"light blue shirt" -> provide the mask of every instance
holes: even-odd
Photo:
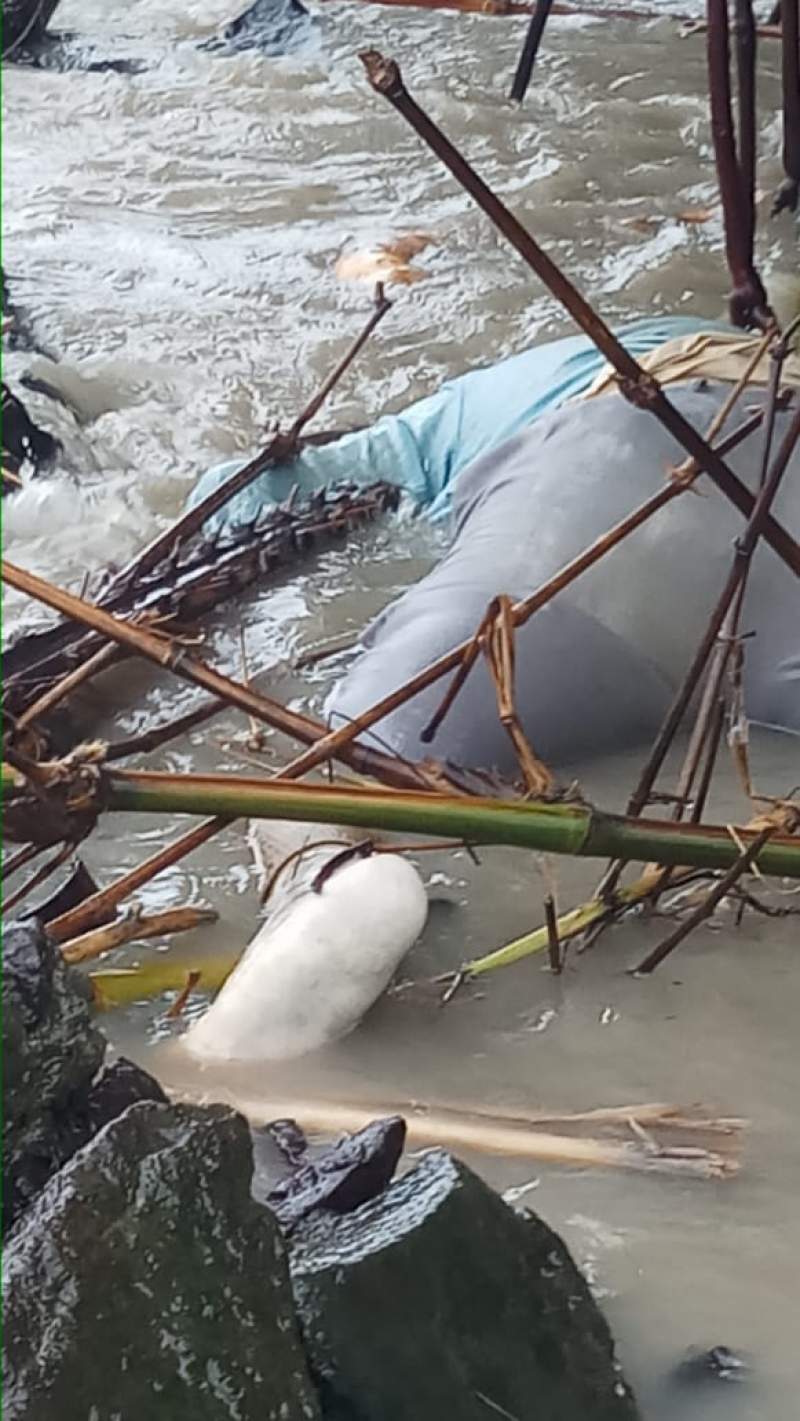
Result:
[[[260,476],[209,521],[210,528],[254,521],[261,509],[286,498],[296,484],[300,495],[343,480],[362,485],[382,480],[402,487],[432,520],[448,515],[453,482],[464,468],[550,411],[589,388],[606,361],[589,338],[581,335],[538,345],[494,365],[448,380],[437,392],[396,415],[384,416],[369,428],[348,434],[328,445],[306,448],[297,458]],[[725,322],[691,317],[664,317],[639,320],[616,330],[617,337],[632,355],[641,356],[672,339],[705,330],[731,330]],[[244,465],[246,461],[238,458],[214,467],[201,477],[188,501],[191,508]]]

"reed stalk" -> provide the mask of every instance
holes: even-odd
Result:
[[[585,804],[508,801],[472,796],[298,784],[291,781],[220,775],[177,775],[164,772],[103,771],[98,791],[99,801],[107,811],[217,815],[336,824],[457,839],[583,857],[608,856],[709,870],[728,870],[755,836],[754,829],[741,828],[734,837],[727,826],[682,824],[610,814]],[[776,832],[763,847],[757,859],[762,873],[800,879],[800,839]],[[21,793],[21,775],[4,764],[2,774],[3,798],[8,802]]]

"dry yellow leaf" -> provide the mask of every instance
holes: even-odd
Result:
[[[437,240],[431,233],[423,232],[411,232],[392,239],[388,242],[379,244],[379,250],[391,258],[403,263],[407,263],[414,257],[430,245],[437,245]]]
[[[426,278],[430,274],[419,267],[414,267],[383,250],[347,253],[338,259],[335,268],[335,274],[340,280],[388,283],[407,285]]]

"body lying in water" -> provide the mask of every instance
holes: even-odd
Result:
[[[564,404],[592,383],[599,363],[585,343],[565,342],[451,383],[439,396],[360,434],[305,454],[296,464],[263,479],[229,507],[227,517],[246,519],[296,481],[395,476],[428,511],[451,503],[451,544],[438,564],[375,619],[363,637],[360,652],[331,692],[326,708],[332,722],[356,717],[474,633],[495,595],[523,599],[660,488],[685,453],[649,412],[636,409],[615,392]],[[676,498],[529,620],[516,636],[516,705],[528,739],[551,767],[651,739],[681,681],[727,577],[744,518],[706,478]],[[319,896],[313,889],[279,909],[257,935],[208,1014],[184,1037],[184,1048],[203,1061],[288,1058],[316,1049],[352,1028],[384,988],[424,922],[424,890],[409,864],[388,865],[373,857],[337,870]],[[754,636],[746,642],[745,699],[749,717],[800,733],[800,581],[763,542],[754,554],[740,627]],[[409,759],[436,756],[469,767],[516,772],[515,752],[498,716],[495,692],[483,659],[478,661],[430,745],[420,736],[444,694],[441,681],[376,724],[379,739]],[[732,391],[732,378],[696,378],[669,384],[669,398],[694,428],[705,432]],[[793,537],[800,538],[800,446],[790,463],[772,510]],[[759,482],[764,436],[758,429],[729,455],[729,465],[752,492]],[[792,407],[778,413],[772,449],[777,450],[795,416],[800,393],[796,388]],[[725,423],[724,433],[736,428],[763,394],[751,389]],[[255,829],[265,859],[276,826]],[[203,480],[196,497],[234,470],[230,465]],[[325,840],[331,831],[305,826],[302,833]],[[730,371],[711,361],[712,375]]]
[[[555,343],[450,383],[438,396],[339,443],[306,452],[297,464],[261,479],[226,516],[251,517],[255,501],[284,496],[284,483],[387,476],[391,449],[395,480],[434,513],[451,501],[452,545],[438,565],[379,616],[366,631],[360,652],[327,701],[330,719],[357,716],[475,631],[491,599],[501,593],[523,599],[658,488],[685,453],[650,413],[633,408],[614,392],[575,403],[601,365],[586,340]],[[516,700],[523,727],[540,756],[553,765],[642,742],[654,733],[683,675],[725,580],[743,518],[708,480],[701,480],[698,496],[677,498],[534,617],[517,635]],[[762,543],[753,560],[741,627],[755,635],[748,641],[745,670],[746,710],[752,719],[800,732],[800,580]],[[482,663],[476,667],[430,746],[419,737],[442,696],[443,682],[413,699],[375,727],[381,741],[411,759],[430,754],[475,768],[513,768],[514,752],[497,716],[495,693]],[[729,380],[700,378],[669,386],[669,398],[696,429],[704,432],[732,390]],[[772,511],[794,537],[800,539],[800,450],[796,448]],[[764,436],[757,430],[729,456],[728,463],[752,491],[758,482]],[[692,323],[641,322],[620,334],[640,356]],[[778,414],[773,445],[776,451],[794,414],[792,406]],[[200,497],[236,466],[228,465],[203,479],[194,497]],[[693,323],[721,336],[722,347],[732,339],[718,323]],[[743,403],[729,416],[724,433],[743,420]]]

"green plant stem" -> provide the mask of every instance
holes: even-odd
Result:
[[[740,829],[738,845],[725,825],[696,825],[611,815],[587,805],[494,800],[481,797],[305,785],[287,781],[223,775],[175,775],[161,772],[111,771],[104,773],[99,802],[110,811],[218,815],[338,824],[447,837],[477,843],[505,845],[574,856],[609,857],[723,871],[735,862],[755,831]],[[763,873],[800,879],[800,839],[776,834],[764,846],[757,860]],[[20,772],[4,765],[2,782],[5,801],[20,793]]]

